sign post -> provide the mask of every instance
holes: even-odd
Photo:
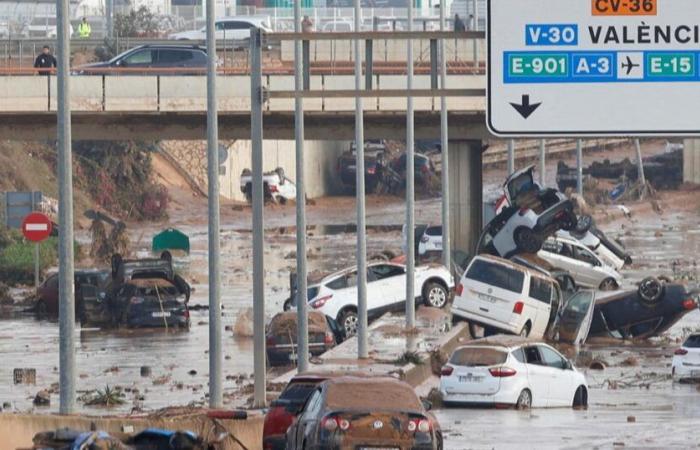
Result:
[[[488,0],[488,126],[494,134],[502,136],[596,136],[607,135],[644,136],[697,135],[700,130],[700,28],[700,9],[696,0]]]
[[[35,263],[35,285],[38,289],[40,282],[40,242],[46,239],[50,236],[52,229],[52,223],[49,217],[44,214],[36,212],[33,212],[24,217],[21,228],[24,236],[27,240],[35,243],[34,253]]]

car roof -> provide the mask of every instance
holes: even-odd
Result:
[[[319,372],[312,371],[296,374],[289,382],[310,381],[316,381],[321,382],[331,378],[350,377],[357,377],[372,378],[376,377],[375,375],[358,372],[347,371],[337,372],[332,371],[324,372]]]
[[[318,284],[322,284],[326,281],[341,275],[343,275],[357,270],[357,266],[352,266],[347,268],[346,268],[330,274],[324,277]],[[405,267],[405,265],[388,261],[372,261],[367,263],[367,267],[373,267],[379,265],[391,265],[399,267]]]
[[[535,344],[548,345],[539,340],[513,335],[495,335],[488,337],[479,339],[469,342],[463,346],[459,347],[457,350],[461,348],[479,346],[501,347],[510,349],[520,347],[526,345],[531,345]]]
[[[476,255],[474,259],[480,259],[495,263],[500,264],[513,269],[524,272],[530,275],[535,277],[544,278],[555,283],[557,282],[552,277],[545,274],[538,270],[529,268],[527,267],[502,258],[486,254]]]
[[[145,44],[138,46],[131,49],[132,50],[142,49],[146,48],[157,49],[166,49],[189,50],[198,50],[206,52],[206,48],[195,44],[188,45],[186,44]]]

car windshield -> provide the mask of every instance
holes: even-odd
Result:
[[[469,279],[518,293],[522,293],[524,280],[524,273],[515,269],[507,267],[503,265],[487,261],[480,259],[476,259],[469,269],[466,276]]]
[[[408,410],[421,411],[423,407],[413,389],[408,386],[395,381],[371,380],[366,381],[336,382],[330,384],[327,393],[327,408],[338,410],[350,409],[370,411],[377,410],[396,410],[403,411]]]
[[[316,382],[306,381],[296,381],[292,380],[279,397],[279,399],[287,401],[292,405],[299,405],[304,404],[310,395],[318,385]]]
[[[505,363],[507,356],[507,352],[494,348],[472,347],[457,349],[453,354],[449,361],[450,364],[468,367],[481,367],[498,365]]]
[[[684,347],[689,348],[700,348],[700,334],[698,335],[692,335],[687,339],[683,345]]]
[[[428,227],[425,232],[426,235],[431,236],[441,236],[442,234],[442,226],[431,226],[433,227]]]
[[[517,196],[522,193],[532,190],[535,186],[533,178],[531,172],[526,172],[515,178],[511,180],[508,184],[508,188],[511,200],[514,201]]]

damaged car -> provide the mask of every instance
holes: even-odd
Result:
[[[578,285],[585,287],[607,291],[616,290],[621,286],[623,278],[617,270],[609,265],[578,240],[562,238],[558,236],[547,238],[538,254],[539,258],[543,259],[554,267],[568,271],[574,278]]]
[[[266,330],[266,349],[268,360],[272,366],[286,365],[296,363],[298,354],[297,334],[297,312],[282,312],[273,317]],[[319,356],[343,341],[344,333],[335,320],[316,311],[309,311],[308,316],[308,348],[310,356]]]
[[[190,286],[182,277],[174,272],[171,255],[164,251],[160,258],[126,260],[116,254],[112,259],[112,277],[105,291],[105,296],[95,296],[85,300],[85,322],[90,325],[137,328],[145,327],[152,328],[189,328],[190,320],[188,304],[190,296]]]
[[[104,295],[104,289],[109,281],[111,273],[107,270],[87,269],[83,270],[75,270],[74,279],[75,312],[78,319],[82,319],[84,306],[83,305],[85,295],[89,297],[99,295]],[[49,276],[37,289],[37,299],[34,307],[34,311],[39,319],[48,318],[57,318],[59,309],[59,286],[58,273]]]
[[[659,335],[669,329],[688,313],[698,308],[698,303],[693,293],[689,292],[684,284],[668,282],[654,277],[648,277],[641,282],[636,290],[629,290],[601,294],[597,300],[590,332],[590,336],[612,336],[625,339],[636,338],[642,339]]]
[[[296,198],[296,185],[286,176],[283,168],[279,167],[272,171],[263,173],[263,190],[265,202],[270,201],[284,205],[287,201],[294,201]],[[252,202],[252,193],[253,177],[250,169],[244,169],[241,174],[240,179],[240,185],[241,191],[245,196],[248,203]]]
[[[357,267],[352,267],[324,277],[320,283],[308,286],[307,296],[311,309],[335,319],[348,337],[356,334],[358,318],[357,301]],[[367,309],[370,320],[392,310],[405,310],[406,274],[406,265],[387,262],[374,262],[367,265]],[[454,286],[454,280],[449,270],[437,263],[415,267],[415,286],[416,302],[422,301],[426,306],[445,308],[450,298],[450,294]],[[295,306],[297,296],[293,296],[289,306]]]
[[[381,180],[386,162],[385,158],[386,146],[382,140],[369,140],[365,142],[364,163],[365,167],[365,188],[367,193],[373,193]],[[357,155],[355,143],[353,142],[349,151],[344,152],[338,159],[337,164],[337,170],[341,181],[344,187],[354,189],[356,185],[356,162]]]
[[[441,370],[440,391],[445,404],[472,404],[497,407],[508,406],[523,410],[535,407],[563,407],[586,408],[588,403],[588,386],[584,375],[576,369],[571,361],[547,344],[518,337],[501,335],[478,340],[455,350],[447,363]]]
[[[477,254],[486,253],[507,258],[519,253],[537,253],[546,239],[561,229],[568,231],[575,230],[582,232],[587,231],[586,224],[590,222],[586,220],[579,221],[574,212],[573,203],[562,194],[554,189],[541,188],[533,179],[534,165],[510,175],[504,185],[506,205],[484,229],[477,245]]]
[[[422,403],[412,387],[406,383],[390,377],[371,378],[347,376],[325,380],[311,394],[293,425],[287,431],[287,450],[340,448],[345,449],[392,449],[441,450],[443,446],[442,431],[437,420],[429,413],[430,405]]]
[[[672,375],[674,380],[679,382],[690,381],[700,381],[700,333],[694,333],[687,338],[681,347],[674,352],[672,364]]]

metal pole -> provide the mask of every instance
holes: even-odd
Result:
[[[412,94],[414,69],[413,50],[413,42],[410,38],[407,43],[407,118],[406,157],[406,225],[407,229],[406,238],[407,257],[406,262],[406,327],[412,329],[415,325],[415,257],[414,188],[415,181],[414,164],[414,107]],[[408,31],[413,32],[414,0],[408,0]]]
[[[367,302],[367,272],[365,198],[364,134],[363,119],[363,99],[358,95],[355,99],[355,135],[356,157],[356,194],[357,216],[357,255],[358,277],[357,281],[358,287],[358,322],[357,326],[358,340],[358,358],[368,358],[368,325]],[[355,89],[359,92],[362,88],[362,61],[360,55],[360,39],[354,39],[355,63]],[[361,0],[354,0],[354,13],[355,19],[354,28],[357,32],[361,30]]]
[[[515,143],[513,139],[508,140],[507,161],[507,169],[508,175],[512,174],[515,170]]]
[[[296,257],[297,269],[297,309],[298,335],[297,368],[300,373],[308,370],[309,353],[308,348],[308,318],[307,313],[308,303],[307,290],[306,225],[305,202],[304,153],[304,115],[303,98],[295,97],[295,128],[296,150],[296,233],[297,253]],[[302,62],[302,43],[299,39],[295,39],[295,88],[297,92],[303,91]],[[301,32],[301,0],[295,0],[294,7],[294,27],[296,34]]]
[[[579,195],[583,195],[583,173],[582,166],[583,162],[582,149],[582,140],[578,139],[576,143],[577,168],[577,192]]]
[[[58,53],[57,64],[57,125],[59,201],[59,305],[60,375],[59,379],[60,401],[60,414],[72,414],[75,408],[75,325],[74,281],[73,220],[72,161],[72,151],[69,66],[70,62],[70,17],[69,0],[57,0]]]
[[[36,242],[38,243],[35,243],[34,255],[35,263],[35,287],[38,288],[40,284],[40,243]]]
[[[450,208],[449,167],[448,117],[446,97],[444,95],[440,97],[441,110],[440,114],[441,123],[442,183],[442,222],[443,256],[443,264],[448,270],[452,271],[451,262]],[[445,40],[441,38],[439,43],[440,75],[440,85],[443,90],[447,88],[447,72],[445,46]],[[440,0],[440,31],[447,31],[446,14],[446,0]]]
[[[107,37],[112,40],[113,37],[113,8],[114,0],[106,0],[106,15]]]
[[[540,143],[540,156],[539,160],[540,164],[540,184],[542,187],[546,186],[546,148],[545,139],[541,139],[539,145]]]
[[[473,11],[472,24],[473,22],[472,30],[477,31],[478,29],[478,18],[477,9],[478,7],[477,0],[473,0]],[[478,67],[478,42],[477,38],[472,40],[473,50],[473,58],[474,68],[477,69]]]
[[[251,130],[252,152],[252,196],[253,218],[253,291],[254,313],[254,408],[265,408],[266,400],[266,359],[265,336],[264,259],[263,180],[263,134],[262,113],[263,109],[262,62],[262,31],[255,27],[251,29]]]
[[[218,109],[216,87],[216,64],[217,56],[216,49],[215,16],[216,2],[212,0],[206,2],[207,70],[207,149],[208,171],[208,216],[209,307],[209,403],[211,408],[221,408],[223,404],[222,377],[222,335],[221,312],[220,283],[220,211],[219,198],[220,194],[219,179],[218,116]]]
[[[640,139],[635,139],[636,154],[637,158],[638,178],[641,182],[642,190],[643,193],[646,189],[646,181],[641,150]]]

